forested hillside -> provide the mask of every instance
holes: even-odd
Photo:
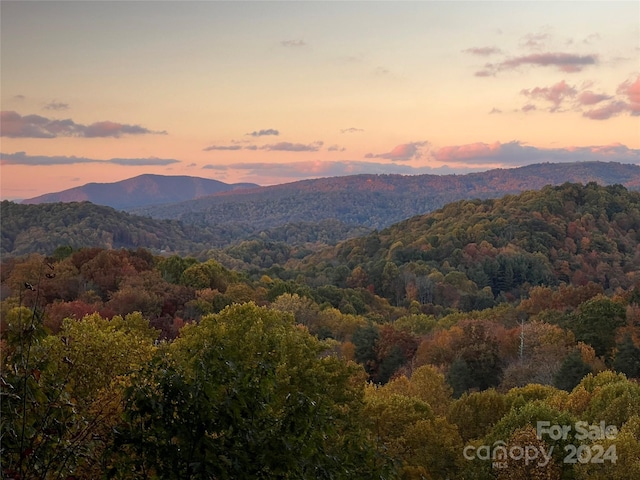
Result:
[[[269,269],[261,268],[273,245],[259,240],[220,252],[250,268],[237,272],[210,258],[155,253],[145,249],[58,246],[46,255],[3,256],[0,272],[2,478],[202,478],[378,479],[581,480],[627,479],[640,476],[640,193],[592,184],[565,184],[492,200],[459,201],[434,212],[319,252],[271,252]],[[549,455],[545,462],[524,462],[522,456],[506,454],[533,448]],[[571,427],[566,438],[537,431],[538,423]],[[581,436],[575,426],[590,427],[593,435]]]
[[[50,253],[60,246],[73,248],[90,247],[113,248],[135,248],[142,247],[158,251],[196,252],[210,245],[213,237],[202,229],[186,226],[177,221],[167,220],[156,220],[124,213],[111,208],[86,202],[56,203],[36,205],[18,204],[4,200],[0,205],[2,218],[1,241],[1,253],[3,257],[9,255],[24,255],[30,253]]]
[[[593,181],[602,185],[621,184],[631,189],[640,189],[640,166],[628,164],[592,162],[561,164],[540,164],[510,169],[499,169],[463,175],[361,175],[307,180],[281,185],[218,194],[182,203],[133,209],[133,213],[159,218],[177,219],[189,224],[201,226],[216,226],[254,233],[261,230],[295,222],[316,222],[326,219],[336,219],[347,224],[380,229],[415,215],[427,213],[459,199],[494,198],[527,190],[536,190],[548,185],[558,185],[566,182],[585,183]]]
[[[221,254],[232,263],[241,264],[246,260],[251,264],[256,260],[256,246],[260,245],[259,251],[269,250],[256,265],[271,266],[275,262],[284,263],[292,255],[307,254],[323,246],[334,245],[342,240],[368,233],[370,229],[358,226],[350,226],[332,218],[316,222],[297,222],[282,226],[255,231],[249,227],[219,226],[196,226],[173,220],[158,220],[126,213],[107,207],[85,202],[79,202],[27,205],[4,201],[0,205],[2,222],[0,254],[14,256],[36,253],[48,254],[60,246],[75,248],[88,247],[115,248],[145,248],[157,252],[170,252],[204,258],[216,253],[220,255],[219,249],[230,244],[233,240],[242,241],[238,247],[232,245],[228,250],[232,256]],[[270,258],[276,250],[281,253],[274,260]],[[246,251],[250,245],[253,253],[247,257]]]
[[[417,300],[438,305],[451,305],[468,310],[491,304],[497,298],[517,299],[527,295],[530,288],[537,285],[557,286],[563,283],[582,285],[592,281],[611,291],[632,285],[640,268],[640,193],[627,191],[622,185],[602,187],[590,182],[587,186],[568,184],[491,200],[458,201],[430,214],[411,218],[379,232],[345,242],[332,249],[325,250],[297,263],[292,261],[289,267],[295,267],[313,283],[322,284],[328,281],[340,286],[369,287],[396,304]]]

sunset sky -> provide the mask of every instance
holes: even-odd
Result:
[[[265,185],[309,178],[362,173],[459,173],[536,163],[597,160],[640,164],[640,2],[544,1],[385,1],[261,2],[181,1],[35,2],[1,1],[1,199],[21,199],[95,182],[113,182],[145,173],[207,177],[231,183],[247,181]]]

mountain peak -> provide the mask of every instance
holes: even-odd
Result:
[[[257,187],[258,185],[248,183],[238,184],[229,184],[216,180],[204,178],[187,176],[169,176],[153,174],[143,174],[135,177],[112,183],[92,183],[58,192],[47,194],[24,200],[20,203],[29,204],[88,201],[100,205],[104,205],[123,210],[139,207],[186,201],[217,193],[239,189]]]

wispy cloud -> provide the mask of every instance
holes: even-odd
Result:
[[[304,40],[300,39],[292,39],[288,40],[284,40],[280,42],[281,45],[285,47],[293,47],[291,48],[303,47],[307,45],[307,44]]]
[[[16,138],[42,138],[75,137],[93,138],[98,137],[112,137],[117,138],[123,135],[162,134],[166,134],[166,131],[152,131],[137,125],[130,125],[107,121],[94,123],[90,125],[77,124],[70,119],[58,120],[36,115],[29,115],[23,116],[14,111],[1,111],[0,116],[0,122],[1,136]]]
[[[465,50],[462,52],[480,56],[488,56],[502,53],[501,49],[494,47],[473,47]]]
[[[66,103],[64,103],[53,101],[46,104],[44,105],[44,109],[49,110],[57,110],[55,111],[65,110],[69,109],[69,105]]]
[[[327,151],[339,151],[341,152],[346,151],[346,148],[338,145],[332,145],[327,148]]]
[[[313,152],[317,151],[322,147],[323,143],[322,141],[317,141],[310,144],[306,144],[286,142],[281,142],[273,144],[270,144],[258,147],[263,150],[274,151],[306,152]]]
[[[631,149],[623,145],[618,144],[601,146],[575,147],[547,149],[524,145],[516,140],[508,143],[495,142],[491,144],[479,143],[443,147],[432,153],[433,158],[440,162],[452,163],[485,165],[490,164],[500,164],[504,166],[520,166],[535,163],[550,162],[603,161],[613,161],[640,164],[640,149]]]
[[[323,145],[323,141],[318,141],[308,144],[285,142],[281,142],[259,146],[255,145],[247,145],[243,146],[238,144],[230,145],[212,145],[202,149],[205,151],[226,151],[249,150],[254,151],[258,150],[275,151],[306,152],[312,152],[319,151]]]
[[[594,33],[587,35],[582,41],[582,43],[587,44],[591,44],[595,42],[600,40],[601,38],[600,34],[596,33]]]
[[[374,75],[381,76],[386,76],[391,74],[391,72],[388,68],[380,66],[378,66],[373,70]]]
[[[231,151],[240,150],[244,148],[246,148],[239,145],[212,145],[207,147],[206,147],[202,150],[205,151],[215,151],[219,150],[224,151]]]
[[[581,71],[585,66],[594,65],[599,61],[597,55],[593,54],[583,55],[559,52],[548,52],[546,53],[537,53],[510,58],[498,63],[488,63],[484,65],[483,69],[475,73],[476,76],[492,76],[502,71],[516,69],[522,66],[527,66],[556,67],[561,71],[567,73],[572,73]]]
[[[579,94],[577,100],[582,105],[594,105],[601,102],[607,100],[609,100],[613,97],[603,94],[597,94],[589,90],[585,90]]]
[[[502,110],[495,107],[494,108],[493,107],[489,113],[490,114],[498,114],[502,113]]]
[[[419,142],[412,142],[398,145],[388,152],[379,154],[367,153],[364,158],[381,158],[396,161],[404,161],[421,158],[423,149],[429,146],[429,141],[421,141]]]
[[[114,158],[103,160],[83,157],[69,156],[34,156],[28,155],[24,152],[17,152],[12,154],[0,153],[0,163],[4,165],[19,165],[42,166],[82,164],[93,163],[110,164],[124,166],[164,166],[177,163],[181,161],[174,159],[163,159],[154,157],[146,158]]]
[[[352,127],[340,130],[341,133],[351,133],[364,132],[364,129]]]
[[[271,136],[271,135],[275,136],[279,135],[279,131],[275,129],[261,129],[263,130],[254,131],[250,133],[247,133],[246,135],[255,137],[266,136]]]
[[[541,32],[539,33],[534,33],[528,34],[523,37],[521,41],[521,46],[529,48],[540,48],[544,46],[546,41],[550,39],[551,35],[549,32]]]

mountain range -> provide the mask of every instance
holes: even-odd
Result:
[[[91,183],[59,192],[47,194],[24,200],[20,203],[29,204],[34,204],[64,202],[77,202],[88,201],[95,204],[108,206],[122,210],[151,205],[158,205],[185,201],[221,192],[231,191],[237,189],[257,187],[258,185],[249,183],[229,184],[211,179],[187,176],[168,176],[148,174],[144,174],[132,178],[112,183]]]
[[[295,222],[317,222],[327,219],[335,219],[348,224],[380,229],[415,215],[424,214],[460,199],[494,198],[527,190],[538,190],[547,185],[559,185],[566,182],[583,184],[594,182],[603,185],[620,184],[630,189],[640,189],[640,165],[597,162],[561,163],[545,163],[510,169],[498,169],[463,175],[360,175],[315,179],[265,187],[227,191],[170,205],[152,205],[128,210],[133,213],[159,219],[172,219],[199,226],[233,228],[254,232]]]
[[[24,201],[25,205],[3,202],[2,254],[19,255],[35,251],[48,253],[58,245],[70,245],[75,248],[92,245],[110,248],[147,248],[194,253],[236,244],[245,240],[258,241],[251,248],[261,252],[266,241],[304,247],[334,244],[342,240],[384,228],[403,220],[430,212],[457,200],[498,198],[528,190],[541,190],[544,186],[570,183],[610,185],[619,184],[630,190],[640,190],[640,165],[598,162],[546,163],[510,169],[498,169],[464,175],[361,175],[315,179],[265,187],[249,184],[227,184],[205,178],[144,175],[112,184],[93,184]],[[73,198],[72,194],[87,201],[68,203],[62,201],[66,198]],[[175,198],[191,198],[185,201],[171,202]],[[218,190],[206,196],[207,189]]]

